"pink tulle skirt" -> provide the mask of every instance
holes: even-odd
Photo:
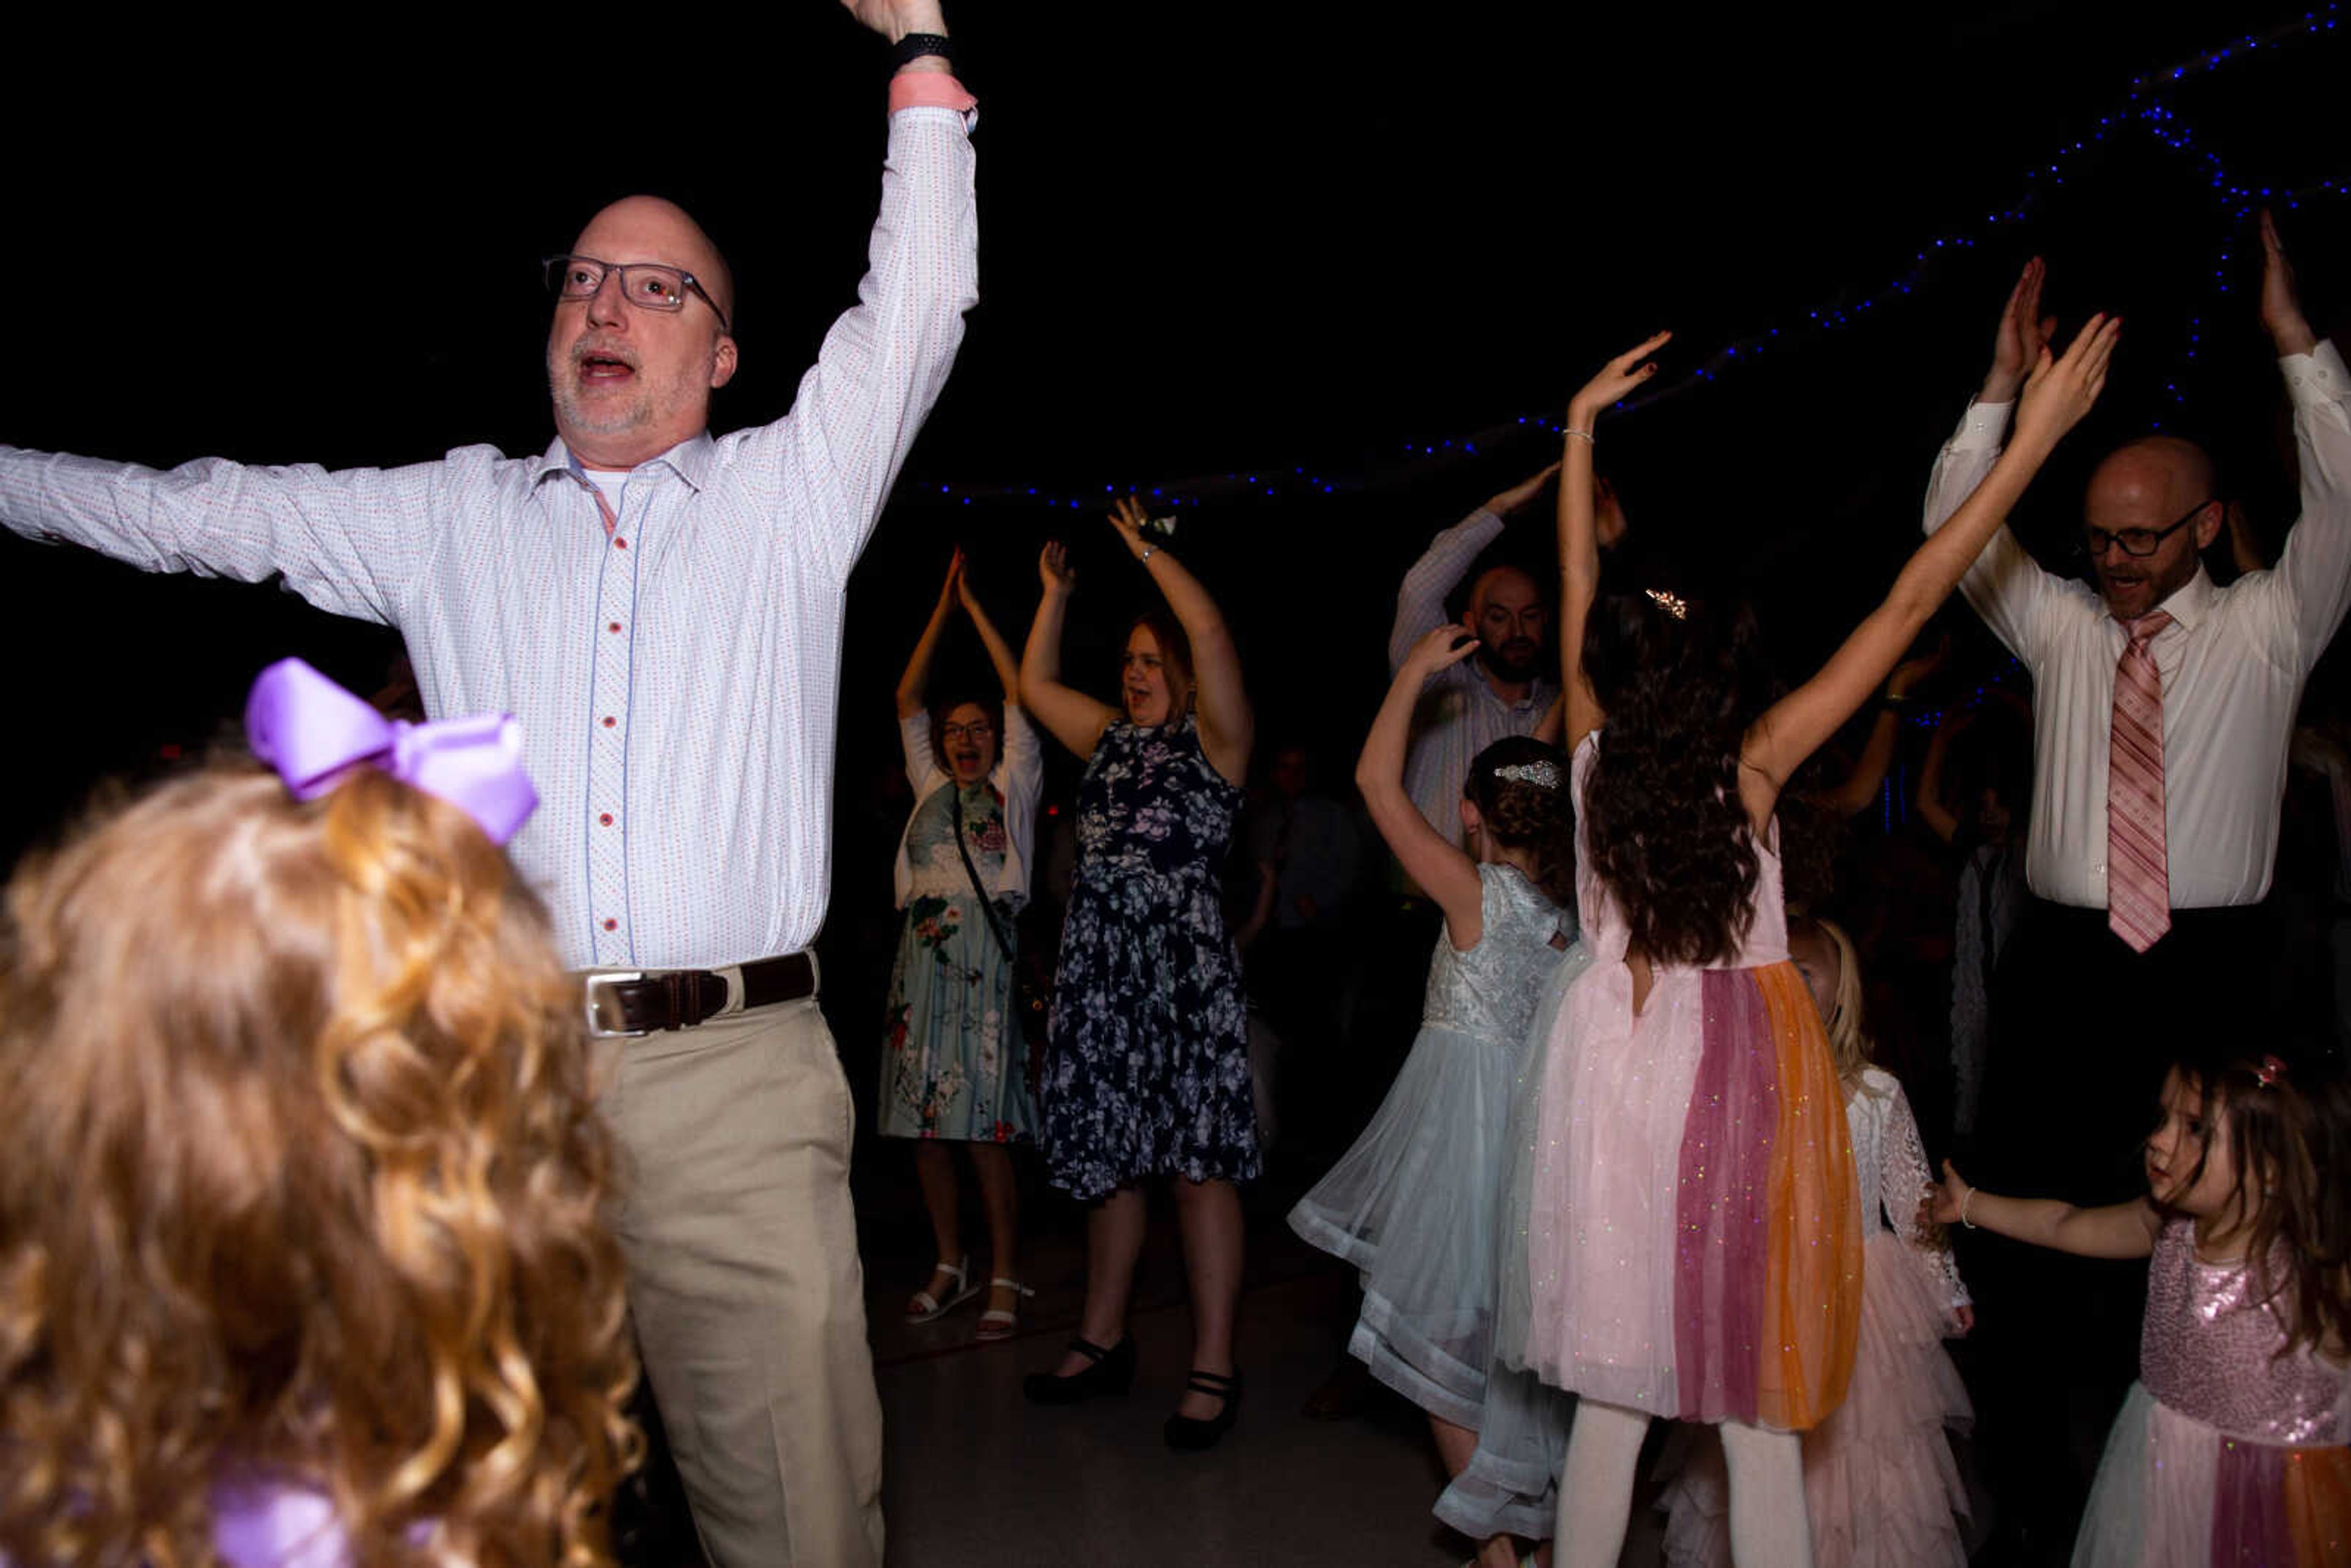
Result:
[[[1958,1521],[1969,1511],[1966,1494],[1946,1432],[1971,1425],[1972,1407],[1942,1340],[1949,1311],[1935,1274],[1891,1232],[1878,1228],[1865,1243],[1859,1336],[1852,1380],[1844,1404],[1802,1438],[1806,1499],[1817,1568],[1967,1568]],[[1659,1503],[1669,1511],[1665,1554],[1674,1568],[1726,1568],[1730,1563],[1728,1484],[1719,1437],[1708,1428],[1694,1433],[1684,1467]]]

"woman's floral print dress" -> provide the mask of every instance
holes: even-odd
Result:
[[[1206,759],[1192,720],[1147,728],[1117,719],[1098,741],[1079,789],[1077,825],[1079,852],[1064,927],[1040,1102],[1040,1142],[1054,1184],[1090,1202],[1148,1176],[1252,1180],[1260,1167],[1238,958],[1220,908],[1220,872],[1243,793]]]
[[[891,980],[882,1062],[880,1130],[883,1135],[1002,1143],[1029,1138],[1034,1126],[1026,1074],[1026,1044],[1011,1014],[1012,970],[989,926],[954,840],[955,802],[960,788],[966,846],[984,883],[993,887],[1000,876],[1006,847],[1002,803],[994,788],[985,781],[967,786],[945,783],[922,800],[910,821],[905,846],[913,879]],[[997,903],[998,921],[1008,939],[1014,936],[1015,903],[1008,897]]]

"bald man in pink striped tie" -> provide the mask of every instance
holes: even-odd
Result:
[[[2274,1039],[2326,1027],[2283,1004],[2275,977],[2287,937],[2268,904],[2288,746],[2305,677],[2351,606],[2351,379],[2335,347],[2313,334],[2273,222],[2264,213],[2261,312],[2294,402],[2303,508],[2276,565],[2216,586],[2201,564],[2227,515],[2210,457],[2190,442],[2160,434],[2128,442],[2100,463],[2086,487],[2082,540],[2092,582],[2047,572],[2003,529],[1962,580],[1962,594],[2032,674],[2036,757],[2026,851],[2032,903],[1998,956],[1977,1164],[2019,1191],[2095,1204],[2144,1192],[2139,1154],[2166,1065],[2180,1049],[2253,1033]],[[1981,1445],[2014,1535],[2002,1560],[2031,1562],[2068,1541],[2095,1453],[2068,1451],[2068,1430],[2102,1431],[2131,1375],[2145,1270],[1986,1246],[1969,1270],[1980,1301]],[[1952,512],[1996,457],[2018,385],[2054,327],[2040,305],[2045,268],[2037,257],[2025,267],[2001,315],[1992,371],[1937,464],[1926,507],[1929,531]]]

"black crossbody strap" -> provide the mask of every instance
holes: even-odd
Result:
[[[960,787],[950,779],[948,785],[951,794],[954,836],[959,855],[978,899],[983,915],[1007,963],[1015,962],[1012,946],[996,916],[991,897],[982,883],[967,849],[963,833],[964,820],[960,801]]]

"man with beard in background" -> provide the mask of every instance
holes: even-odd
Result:
[[[1459,803],[1468,760],[1497,738],[1533,733],[1558,695],[1546,653],[1550,612],[1534,578],[1515,565],[1495,565],[1478,574],[1458,619],[1480,644],[1472,658],[1449,666],[1429,681],[1416,711],[1405,771],[1406,790],[1431,826],[1451,841],[1459,836]],[[1391,676],[1420,638],[1447,619],[1446,601],[1471,566],[1548,485],[1559,466],[1555,464],[1493,497],[1467,518],[1438,534],[1404,578],[1388,649]]]

